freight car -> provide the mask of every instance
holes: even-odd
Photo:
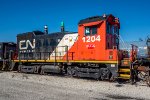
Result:
[[[64,30],[64,23],[62,23],[61,28],[61,32],[57,32],[48,34],[48,28],[49,27],[45,26],[45,32],[37,31],[30,32],[19,34],[17,36],[17,57],[12,59],[11,64],[11,69],[15,69],[17,64],[18,71],[22,72],[33,73],[38,73],[43,74],[51,72],[52,73],[57,73],[66,74],[70,76],[85,77],[90,77],[103,80],[106,79],[110,80],[117,79],[131,79],[133,83],[138,75],[136,74],[141,71],[145,72],[148,77],[147,72],[149,73],[149,69],[150,65],[148,57],[143,60],[137,57],[137,46],[133,45],[130,52],[123,50],[119,49],[119,34],[120,24],[119,19],[110,14],[111,15],[104,15],[102,16],[96,16],[87,18],[79,21],[78,26],[78,32],[68,32]]]
[[[14,53],[12,52],[16,52],[16,43],[12,42],[0,42],[0,70],[7,70],[9,66],[9,61],[11,60],[11,56],[14,56],[12,54]]]

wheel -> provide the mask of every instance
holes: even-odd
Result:
[[[146,83],[149,88],[150,86],[150,76],[147,76],[146,79]]]
[[[38,70],[38,74],[42,73],[41,72],[41,65]]]
[[[45,73],[43,69],[41,69],[40,73],[41,75],[45,75]]]
[[[40,75],[45,75],[44,69],[43,66],[41,66],[39,72],[40,70]]]
[[[67,67],[67,74],[68,76],[72,76],[72,71],[71,67]]]
[[[19,65],[18,68],[18,70],[16,71],[21,72],[22,65]]]
[[[67,75],[73,77],[71,76],[75,76],[76,75],[76,71],[74,67],[67,67]]]
[[[117,79],[112,75],[111,71],[109,75],[109,81],[111,82],[113,82]]]
[[[147,76],[145,72],[141,71],[139,71],[138,74],[138,79],[144,81],[146,76]]]
[[[109,69],[107,68],[101,68],[100,71],[100,78],[101,80],[108,79],[109,79],[110,73]]]
[[[34,66],[34,73],[38,73],[39,69],[39,66]]]
[[[138,76],[139,80],[147,84],[147,86],[149,86],[150,88],[150,80],[149,71],[145,72],[144,71],[140,71],[138,74]]]

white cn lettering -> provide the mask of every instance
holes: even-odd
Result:
[[[19,49],[21,50],[28,49],[29,44],[33,50],[35,47],[35,39],[33,39],[33,43],[32,44],[30,40],[25,41],[25,40],[20,41],[19,44]],[[22,45],[25,44],[25,46]]]

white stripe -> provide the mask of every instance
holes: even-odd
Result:
[[[64,36],[59,43],[56,48],[53,52],[50,56],[51,61],[53,59],[55,59],[55,51],[56,49],[57,54],[56,52],[56,56],[59,56],[57,57],[56,58],[57,60],[61,60],[63,57],[64,55],[65,57],[66,52],[66,48],[64,47],[68,46],[68,52],[69,50],[73,45],[77,39],[78,33],[73,33],[75,34],[68,34],[64,35]]]

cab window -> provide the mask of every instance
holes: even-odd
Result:
[[[110,33],[115,34],[115,26],[112,26],[111,29],[112,32]]]
[[[85,27],[85,35],[93,35],[97,34],[97,26],[92,26],[88,27]]]
[[[115,27],[115,32],[118,36],[119,34],[119,28],[117,27]]]
[[[111,32],[111,26],[109,22],[107,22],[107,29],[106,30],[109,35]]]

